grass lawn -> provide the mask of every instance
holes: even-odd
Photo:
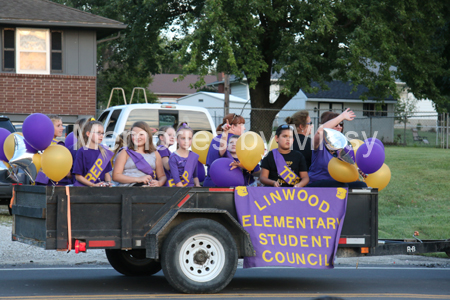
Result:
[[[430,132],[429,130],[419,131],[418,134],[420,137],[425,138],[428,140],[429,144],[425,144],[424,142],[418,141],[414,141],[413,136],[413,134],[411,128],[407,128],[406,133],[406,142],[407,146],[422,147],[441,147],[441,141],[442,135],[440,134],[438,139],[436,140],[437,133],[435,132]],[[395,128],[394,131],[394,140],[401,144],[402,142],[403,144],[403,137],[405,133],[404,129]]]
[[[390,184],[379,193],[379,238],[411,238],[415,230],[420,232],[420,239],[450,239],[450,151],[442,149],[417,147],[385,147],[386,157],[385,162],[390,168],[392,174]]]

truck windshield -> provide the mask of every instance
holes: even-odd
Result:
[[[211,133],[212,129],[210,123],[205,113],[200,111],[179,111],[179,122],[187,122],[189,125],[194,131],[194,132],[201,131],[210,131]]]

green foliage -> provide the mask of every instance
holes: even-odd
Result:
[[[280,109],[301,89],[306,92],[314,92],[311,82],[316,81],[324,88],[324,82],[336,79],[351,80],[354,85],[363,84],[370,90],[363,98],[371,95],[381,100],[390,95],[398,97],[395,78],[404,80],[414,93],[435,95],[440,92],[435,80],[445,74],[445,43],[438,39],[440,35],[448,39],[442,30],[449,18],[448,6],[445,0],[420,1],[416,0],[395,0],[382,1],[362,0],[338,1],[322,0],[314,1],[280,0],[276,1],[254,0],[148,0],[146,4],[153,13],[148,17],[149,22],[157,23],[164,28],[176,32],[174,40],[179,47],[178,56],[184,62],[184,74],[195,72],[205,76],[214,66],[218,71],[247,78],[250,88],[251,107]],[[275,76],[282,88],[277,100],[271,104],[269,100],[271,80]],[[270,132],[270,124],[265,129]]]
[[[417,100],[413,95],[409,94],[407,94],[409,95],[405,98],[398,99],[397,103],[395,104],[394,111],[395,120],[399,122],[400,123],[404,123],[404,124],[408,123],[408,118],[412,117],[416,111]]]

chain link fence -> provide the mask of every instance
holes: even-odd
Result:
[[[439,114],[435,112],[414,112],[405,117],[400,117],[394,112],[387,112],[354,110],[356,117],[353,121],[344,121],[344,133],[350,138],[355,138],[363,140],[369,137],[375,137],[381,140],[385,145],[392,145],[422,147],[431,147],[444,148],[448,149],[449,145],[450,123],[449,114]],[[243,116],[246,122],[246,130],[251,130],[260,133],[267,142],[272,135],[270,130],[274,131],[278,126],[285,123],[286,117],[291,116],[299,110],[282,110],[239,108],[230,107],[228,112],[238,114]],[[223,107],[206,107],[211,113],[213,120],[216,125],[222,123],[224,112]],[[318,128],[320,120],[320,116],[325,110],[307,110],[311,118],[314,128]],[[335,110],[336,113],[341,113],[343,110]]]
[[[389,145],[444,148],[448,149],[449,145],[450,123],[450,118],[449,114],[439,114],[435,112],[430,112],[418,111],[410,114],[406,117],[398,117],[395,112],[385,112],[361,110],[354,110],[356,117],[352,122],[344,121],[344,133],[350,138],[355,138],[363,140],[369,137],[375,137],[381,140],[384,144]],[[291,116],[299,110],[292,110],[258,109],[247,107],[229,107],[229,113],[235,113],[244,117],[246,130],[251,130],[257,132],[268,142],[274,133],[273,132],[278,126],[285,123],[286,117]],[[215,126],[222,123],[224,112],[224,107],[206,107],[210,113]],[[318,128],[320,120],[320,115],[326,110],[308,110],[314,128]],[[333,110],[337,113],[341,113],[343,110]],[[97,113],[97,117],[101,114],[100,109]]]

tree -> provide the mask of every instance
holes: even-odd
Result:
[[[438,90],[433,79],[444,74],[442,51],[430,52],[431,48],[440,46],[441,42],[436,37],[438,29],[443,27],[448,9],[444,0],[421,1],[417,0],[387,0],[383,1],[361,0],[319,0],[313,1],[284,0],[148,0],[146,4],[150,13],[146,18],[153,26],[179,32],[173,37],[179,46],[178,56],[187,62],[183,69],[185,74],[196,72],[205,75],[212,69],[248,79],[252,109],[269,108],[276,110],[260,112],[253,110],[251,115],[252,121],[257,118],[268,120],[261,129],[270,136],[271,123],[277,112],[301,89],[307,92],[315,92],[310,83],[316,81],[325,89],[324,82],[336,79],[351,80],[354,85],[363,84],[368,87],[370,95],[383,99],[389,95],[397,96],[395,78],[405,78],[413,92],[428,89],[436,94]],[[271,81],[275,76],[282,88],[277,99],[273,104],[269,100]]]
[[[408,119],[413,116],[416,111],[417,100],[412,93],[408,93],[405,98],[400,98],[396,104],[394,110],[395,120],[399,122],[404,124],[404,129],[403,144],[406,145],[406,128],[408,121],[409,123]]]

